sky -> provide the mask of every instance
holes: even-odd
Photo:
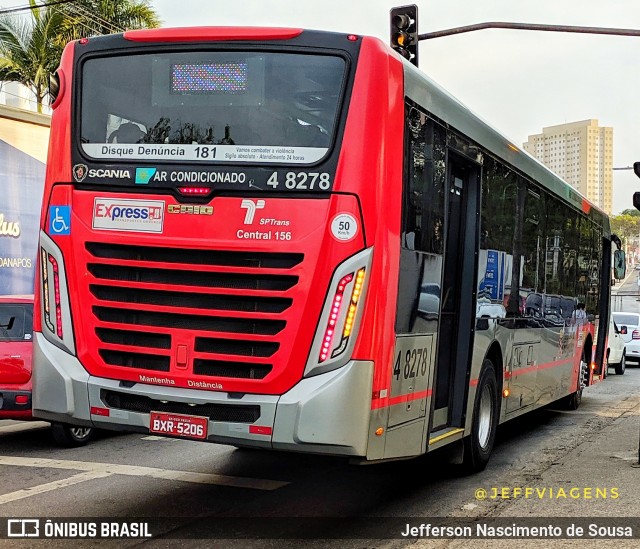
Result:
[[[420,42],[420,68],[472,110],[520,146],[533,134],[540,133],[543,127],[596,118],[601,126],[614,127],[614,167],[627,167],[640,159],[640,38],[491,29]],[[299,27],[376,36],[387,42],[389,38],[389,10],[404,1],[371,0],[150,0],[165,26],[227,25]],[[640,29],[640,0],[452,0],[416,0],[419,7],[419,32],[423,33],[482,22],[495,21]],[[632,207],[632,193],[640,190],[640,180],[631,171],[614,170],[613,214]]]

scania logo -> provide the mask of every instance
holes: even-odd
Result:
[[[173,214],[184,214],[207,215],[213,215],[213,206],[186,205],[182,205],[170,204],[167,208],[168,213]]]
[[[76,164],[73,168],[73,173],[74,177],[77,182],[81,182],[86,178],[88,171],[88,166],[84,164]]]

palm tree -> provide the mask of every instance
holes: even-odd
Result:
[[[63,16],[59,11],[49,8],[34,9],[37,5],[34,0],[29,0],[32,7],[30,20],[8,16],[0,17],[0,81],[11,81],[18,82],[31,89],[35,96],[38,112],[42,113],[42,104],[48,93],[49,74],[57,67],[60,58],[61,50],[56,41],[62,30]]]
[[[31,18],[27,20],[20,17],[10,16],[0,17],[0,81],[11,81],[18,82],[31,89],[35,96],[38,107],[38,112],[42,112],[42,104],[48,93],[49,74],[57,69],[64,44],[70,40],[86,36],[119,32],[132,29],[157,27],[161,22],[148,0],[80,0],[76,2],[46,7],[36,3],[36,0],[29,0],[31,8]]]
[[[148,0],[80,0],[67,4],[62,4],[57,7],[64,15],[65,19],[63,37],[64,41],[95,35],[117,33],[127,30],[146,28],[154,28],[160,26],[160,20]]]

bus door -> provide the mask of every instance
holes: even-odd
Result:
[[[467,393],[469,364],[471,359],[475,321],[475,299],[478,229],[479,224],[480,170],[479,165],[449,150],[447,166],[447,196],[446,239],[442,280],[442,295],[433,404],[434,408],[430,431],[435,431],[449,426],[462,427]]]

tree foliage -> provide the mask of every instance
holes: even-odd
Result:
[[[625,240],[636,239],[640,238],[640,215],[637,216],[624,213],[620,215],[611,217],[611,231]]]
[[[80,0],[76,2],[45,7],[33,0],[28,0],[32,9],[28,18],[18,17],[12,14],[0,17],[0,81],[18,82],[32,90],[38,105],[38,112],[42,112],[42,105],[48,94],[49,74],[57,68],[64,45],[70,40],[88,36],[121,32],[133,29],[158,27],[161,22],[148,0]]]
[[[0,80],[18,82],[33,90],[38,106],[38,112],[42,112],[42,103],[48,92],[49,73],[55,69],[59,61],[61,50],[56,41],[62,29],[63,16],[60,12],[50,8],[32,9],[32,16],[30,21],[7,15],[0,18]],[[31,6],[35,6],[35,0],[30,0]]]
[[[63,4],[58,7],[64,15],[64,28],[60,38],[64,42],[90,36],[123,32],[128,30],[159,27],[160,20],[148,0],[80,0],[69,4]]]

